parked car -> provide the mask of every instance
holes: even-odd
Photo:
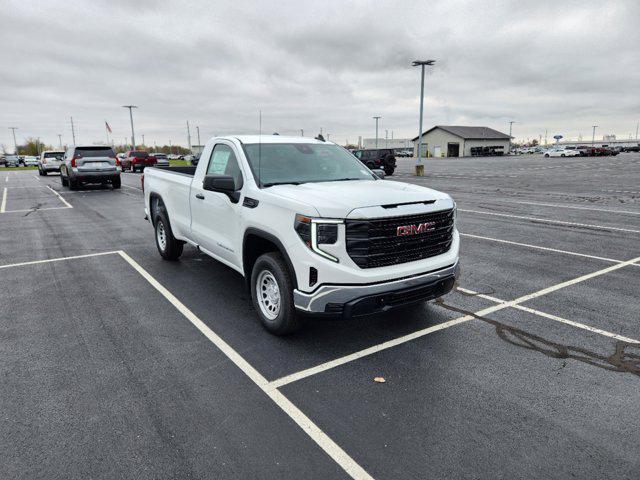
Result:
[[[156,161],[156,166],[169,166],[170,164],[169,159],[168,159],[166,154],[158,152],[159,153],[150,153],[151,156],[155,157]]]
[[[6,162],[5,163],[5,167],[18,167],[20,164],[20,160],[18,156],[14,155],[7,155],[5,158]]]
[[[571,157],[580,156],[580,152],[577,150],[571,150],[564,148],[554,148],[547,151],[544,155],[546,157]]]
[[[131,172],[142,171],[145,167],[150,166],[154,166],[156,163],[156,158],[152,156],[146,151],[129,151],[125,153],[125,158],[121,161],[122,171],[128,170]]]
[[[370,169],[383,169],[386,175],[390,176],[394,173],[396,165],[396,160],[393,149],[365,149],[361,150],[357,150],[353,153],[358,159]]]
[[[164,260],[178,260],[186,242],[244,275],[258,317],[267,331],[279,335],[295,331],[301,324],[299,313],[314,314],[344,318],[380,312],[442,296],[452,290],[458,273],[459,237],[456,227],[456,206],[450,195],[417,185],[382,180],[361,165],[354,156],[338,145],[310,138],[275,136],[235,136],[210,139],[197,167],[160,167],[146,169],[143,183],[146,213],[154,228],[157,249]]]
[[[24,159],[24,166],[38,166],[38,157],[34,156],[25,156]]]
[[[76,146],[69,148],[66,152],[62,163],[60,167],[60,176],[62,185],[67,186],[72,190],[76,189],[84,183],[94,183],[111,184],[114,189],[121,188],[121,172],[120,163],[111,147],[101,146]]]
[[[60,166],[64,157],[65,153],[64,151],[45,151],[42,152],[38,161],[38,165],[39,173],[42,176],[46,175],[50,172],[60,172]]]
[[[6,159],[4,155],[0,155],[0,165],[6,166]]]

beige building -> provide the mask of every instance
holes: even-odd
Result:
[[[511,136],[487,127],[455,126],[445,126],[439,125],[424,132],[421,137],[422,144],[421,155],[435,157],[487,156],[491,155],[508,154],[510,150]],[[414,156],[417,156],[418,136],[412,139],[414,146]]]

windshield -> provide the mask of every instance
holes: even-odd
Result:
[[[132,151],[130,155],[135,158],[146,158],[150,155],[149,154],[148,152],[136,151]]]
[[[44,158],[51,158],[62,159],[64,155],[64,152],[45,152],[44,154]]]
[[[115,157],[115,154],[111,148],[107,147],[80,147],[76,149],[75,155],[81,157]]]
[[[305,143],[275,144],[248,144],[244,145],[245,152],[257,182],[263,186],[284,183],[298,183],[349,180],[371,180],[375,178],[367,168],[363,165],[350,153],[341,147],[331,144],[309,144]]]

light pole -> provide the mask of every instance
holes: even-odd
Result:
[[[142,136],[142,146],[146,145],[145,144],[145,136],[144,134],[140,135]]]
[[[37,137],[36,140],[36,148],[37,156],[41,155],[40,154],[40,137]]]
[[[595,131],[598,126],[596,125],[592,126],[593,129],[592,134],[592,146],[594,145],[595,137]]]
[[[198,145],[199,146],[201,146],[200,131],[199,126],[196,126],[197,137]]]
[[[187,132],[188,148],[190,153],[192,153],[192,149],[191,140],[190,130],[189,121],[187,121],[186,124],[187,128]]]
[[[59,140],[59,145],[62,150],[62,141],[61,139],[62,135],[60,134],[58,134]]]
[[[417,151],[418,159],[418,164],[420,164],[421,160],[422,133],[423,117],[424,93],[424,88],[425,66],[434,66],[435,60],[417,60],[412,62],[412,66],[421,66],[421,84],[420,103],[419,122],[418,145]],[[416,174],[418,174],[418,167],[416,167]]]
[[[301,137],[304,137],[304,129],[300,129],[301,135]]]
[[[129,110],[130,115],[131,131],[132,133],[131,137],[132,145],[132,150],[136,150],[135,140],[134,127],[132,113],[132,109],[135,108],[139,108],[135,105],[126,105],[122,107],[124,108],[128,108]]]
[[[19,127],[9,127],[10,130],[12,130],[13,136],[15,153],[16,155],[18,154],[17,143],[15,134],[15,130],[19,129],[17,128]]]
[[[382,117],[380,116],[374,116],[371,118],[375,119],[375,126],[376,124],[375,131],[375,144],[376,150],[378,147],[378,127],[379,119]]]
[[[509,121],[509,136],[512,137],[512,127],[513,123],[517,123],[514,121]]]

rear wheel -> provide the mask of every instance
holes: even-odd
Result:
[[[42,170],[41,173],[42,176],[47,176],[47,172],[48,173],[46,170]]]
[[[163,259],[170,261],[175,261],[180,257],[183,251],[184,242],[178,240],[173,236],[169,221],[165,209],[161,207],[155,217],[154,223],[156,235],[156,244],[159,252]]]
[[[384,168],[385,174],[388,176],[392,176],[395,170],[395,168],[390,166]]]
[[[121,187],[121,178],[119,177],[112,179],[112,185],[113,189],[120,189]]]
[[[68,179],[64,176],[63,176],[61,172],[60,177],[62,186],[69,186],[69,184]]]
[[[67,180],[70,190],[77,190],[78,188],[78,182],[76,179],[68,178]]]
[[[251,277],[251,292],[254,308],[264,328],[274,335],[284,335],[292,333],[299,329],[303,321],[297,316],[293,302],[293,283],[287,267],[280,253],[271,252],[261,255],[255,262]]]
[[[549,154],[548,153],[543,156],[548,157],[549,157]]]

